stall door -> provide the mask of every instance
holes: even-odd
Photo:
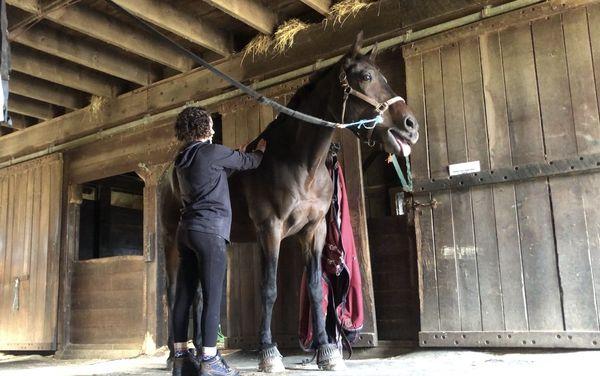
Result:
[[[56,341],[60,217],[62,178],[62,157],[55,155],[0,170],[0,350],[56,350]]]
[[[563,10],[540,7],[525,13],[536,19],[515,24],[515,15],[482,23],[477,32],[463,30],[454,37],[425,41],[406,49],[408,97],[423,126],[422,137],[412,157],[416,182],[414,199],[419,203],[416,218],[419,235],[418,247],[421,311],[420,346],[438,346],[600,348],[600,172],[600,125],[598,108],[600,83],[600,3]],[[481,172],[449,178],[449,165],[479,160]],[[513,25],[498,31],[497,25]]]

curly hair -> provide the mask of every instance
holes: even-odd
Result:
[[[209,113],[203,107],[188,107],[181,111],[178,116],[175,125],[175,133],[178,140],[188,142],[200,139],[204,139],[208,138],[213,134],[212,129],[212,121]]]

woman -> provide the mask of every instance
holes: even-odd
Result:
[[[202,349],[199,375],[222,376],[240,375],[237,371],[226,364],[217,351],[216,345],[222,293],[227,261],[226,244],[229,240],[231,224],[231,209],[227,177],[234,171],[253,169],[260,164],[266,145],[264,139],[259,142],[256,150],[251,153],[235,151],[221,145],[211,144],[214,133],[212,119],[207,111],[200,107],[190,107],[183,110],[178,116],[175,126],[176,138],[186,143],[175,159],[175,165],[183,206],[177,234],[180,261],[173,313],[174,347],[175,353],[173,375],[197,375],[196,363],[187,348],[189,311],[199,281],[202,286],[203,305],[201,321]]]

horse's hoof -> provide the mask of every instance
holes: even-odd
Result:
[[[275,345],[274,346],[261,350],[259,354],[259,371],[267,373],[275,373],[284,372],[285,368],[282,361],[282,356]]]
[[[339,371],[346,370],[345,363],[342,354],[338,348],[335,344],[327,344],[319,346],[317,353],[317,364],[319,369],[325,371]]]

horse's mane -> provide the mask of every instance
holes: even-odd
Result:
[[[318,82],[330,72],[336,65],[334,65],[312,74],[309,81],[298,89],[285,106],[292,109],[297,109],[303,101],[313,93],[317,86]],[[248,145],[247,150],[254,150],[259,140],[262,139],[269,141],[275,131],[285,122],[290,119],[286,115],[280,114],[268,125],[266,129],[262,132]]]

